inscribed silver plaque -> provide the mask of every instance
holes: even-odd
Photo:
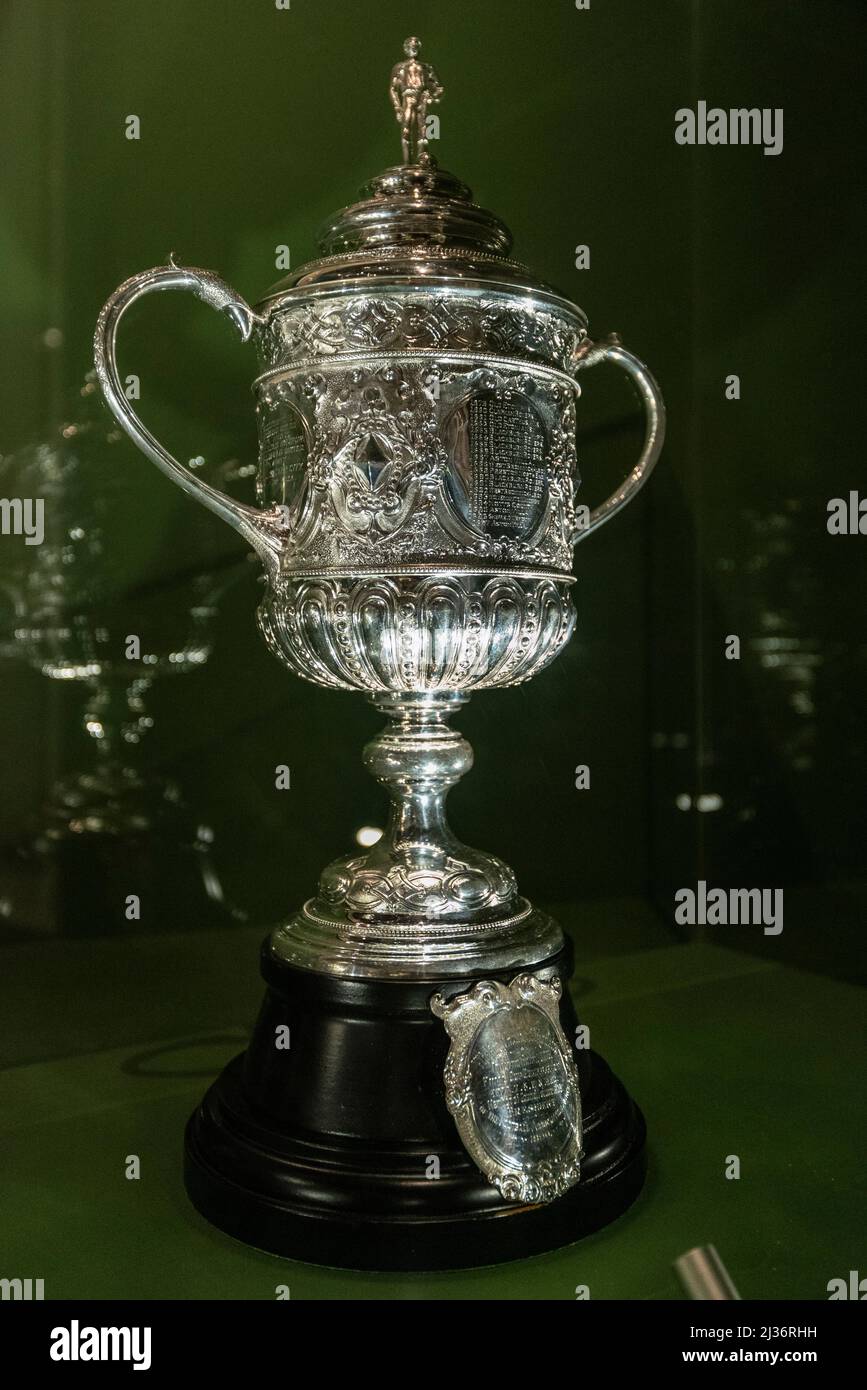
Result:
[[[522,973],[508,985],[495,981],[478,981],[469,992],[447,1001],[439,994],[432,996],[430,1008],[443,1022],[451,1042],[444,1072],[445,1098],[467,1153],[506,1201],[528,1203],[552,1200],[579,1180],[582,1143],[581,1101],[577,1070],[559,1020],[560,981]]]

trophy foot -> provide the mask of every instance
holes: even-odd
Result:
[[[349,978],[288,964],[267,941],[261,965],[268,989],[250,1047],[224,1070],[189,1121],[186,1134],[185,1184],[192,1203],[212,1224],[233,1237],[265,1251],[302,1261],[360,1270],[429,1270],[468,1267],[522,1258],[567,1245],[615,1220],[636,1199],[645,1174],[645,1128],[642,1115],[599,1054],[584,1049],[575,1054],[584,1123],[579,1179],[552,1200],[511,1200],[472,1160],[457,1130],[446,1082],[449,1038],[430,1001],[479,995],[478,978]],[[522,984],[565,979],[571,971],[570,949],[562,946],[554,954],[523,966]],[[505,994],[518,983],[514,968],[485,971],[485,988]],[[574,1039],[577,1021],[566,989],[559,996],[559,1025],[565,1038]]]

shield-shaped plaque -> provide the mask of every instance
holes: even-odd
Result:
[[[560,981],[522,973],[508,985],[495,981],[480,981],[468,992],[447,1001],[439,993],[433,996],[429,1007],[443,1022],[451,1042],[444,1072],[445,1098],[467,1153],[506,1201],[528,1203],[551,1201],[579,1180],[582,1145],[581,1101],[577,1069],[559,1020]]]

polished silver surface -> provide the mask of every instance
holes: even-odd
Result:
[[[321,973],[357,980],[407,980],[440,983],[448,979],[464,980],[494,971],[507,971],[552,958],[564,945],[560,925],[519,896],[510,915],[443,922],[409,917],[402,920],[365,918],[338,913],[330,914],[327,905],[315,898],[271,933],[269,949],[276,961]]]
[[[397,695],[377,700],[378,707],[390,716],[390,724],[364,750],[365,766],[392,796],[389,821],[381,840],[364,855],[338,860],[323,871],[319,891],[320,901],[368,924],[375,920],[399,921],[409,916],[442,924],[467,922],[483,913],[493,916],[514,912],[518,890],[512,870],[494,856],[466,847],[456,839],[446,821],[444,800],[449,789],[472,765],[472,750],[466,739],[445,724],[453,708],[463,701],[458,694],[439,695]]]
[[[274,934],[271,948],[287,961],[336,974],[431,977],[537,965],[561,945],[560,930],[521,899],[512,870],[493,856],[459,844],[447,826],[443,803],[448,788],[472,764],[469,746],[446,722],[470,692],[523,683],[550,664],[574,630],[572,559],[575,546],[634,497],[655,464],[664,438],[664,405],[649,370],[615,338],[591,340],[584,312],[511,258],[512,234],[499,218],[477,205],[465,184],[439,166],[426,147],[425,121],[443,87],[412,39],[392,75],[389,93],[402,135],[405,162],[368,182],[359,200],[335,214],[321,234],[319,259],[296,270],[252,308],[214,273],[170,264],[132,277],[109,298],[96,327],[95,361],[103,393],[117,420],[143,452],[178,485],[238,530],[256,548],[267,574],[258,620],[269,647],[295,674],[322,686],[360,691],[373,700],[390,722],[364,753],[368,767],[393,797],[390,824],[379,845],[326,867],[316,897]],[[259,356],[254,388],[260,443],[256,507],[242,504],[208,485],[170,454],[141,423],[124,394],[115,360],[117,330],[126,308],[147,293],[184,288],[224,314]],[[646,409],[646,435],[638,461],[613,495],[591,511],[578,504],[576,412],[584,372],[603,361],[620,366],[636,384]]]
[[[448,1000],[438,992],[431,1000],[430,1009],[443,1023],[451,1041],[444,1072],[445,1098],[468,1154],[506,1201],[525,1203],[548,1202],[579,1181],[582,1146],[582,1114],[577,1070],[559,1020],[560,979],[554,975],[547,978],[523,972],[509,984],[481,979],[471,990]]]

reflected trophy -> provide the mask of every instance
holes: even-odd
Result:
[[[95,362],[107,403],[130,437],[173,481],[239,531],[260,555],[268,579],[258,618],[268,646],[294,673],[321,686],[362,692],[387,718],[386,728],[364,750],[365,765],[392,797],[388,829],[370,851],[336,860],[323,871],[316,895],[272,931],[262,951],[267,994],[249,1048],[226,1068],[189,1121],[186,1139],[186,1185],[193,1203],[214,1225],[259,1248],[315,1262],[365,1269],[451,1268],[510,1259],[561,1246],[610,1222],[632,1202],[643,1184],[645,1131],[642,1116],[600,1055],[576,1044],[577,1021],[564,984],[572,967],[561,927],[522,896],[509,865],[457,841],[444,816],[446,792],[472,766],[472,749],[448,721],[472,693],[525,682],[553,661],[574,630],[572,549],[634,497],[655,464],[663,439],[664,406],[650,372],[614,337],[592,341],[584,313],[510,257],[511,235],[426,149],[428,110],[443,90],[414,37],[392,72],[390,91],[405,161],[374,178],[322,231],[318,257],[277,284],[253,309],[215,274],[171,263],[128,279],[105,304],[95,335]],[[115,357],[117,329],[125,310],[146,293],[184,288],[224,314],[260,357],[255,392],[260,438],[257,507],[236,503],[181,466],[141,423],[123,392]],[[637,387],[648,417],[640,458],[615,493],[592,511],[576,502],[575,407],[583,372],[604,361],[623,368]]]
[[[135,482],[122,464],[125,438],[104,411],[94,373],[88,374],[71,416],[41,441],[0,459],[0,480],[5,491],[41,500],[45,532],[39,545],[19,548],[0,571],[0,657],[23,662],[52,680],[85,691],[77,765],[51,784],[36,823],[3,864],[0,877],[15,925],[42,928],[47,917],[61,933],[93,934],[118,928],[118,906],[132,882],[148,884],[149,906],[162,931],[190,924],[214,925],[241,915],[227,904],[214,859],[213,830],[184,798],[176,781],[153,770],[141,749],[154,724],[147,698],[155,685],[196,671],[210,659],[219,604],[244,567],[208,561],[189,546],[189,571],[166,583],[129,585],[128,540],[119,532],[118,515],[136,504]],[[51,909],[33,889],[35,879],[45,887],[45,868],[59,873]],[[224,485],[232,486],[240,469],[233,460],[214,471]]]

